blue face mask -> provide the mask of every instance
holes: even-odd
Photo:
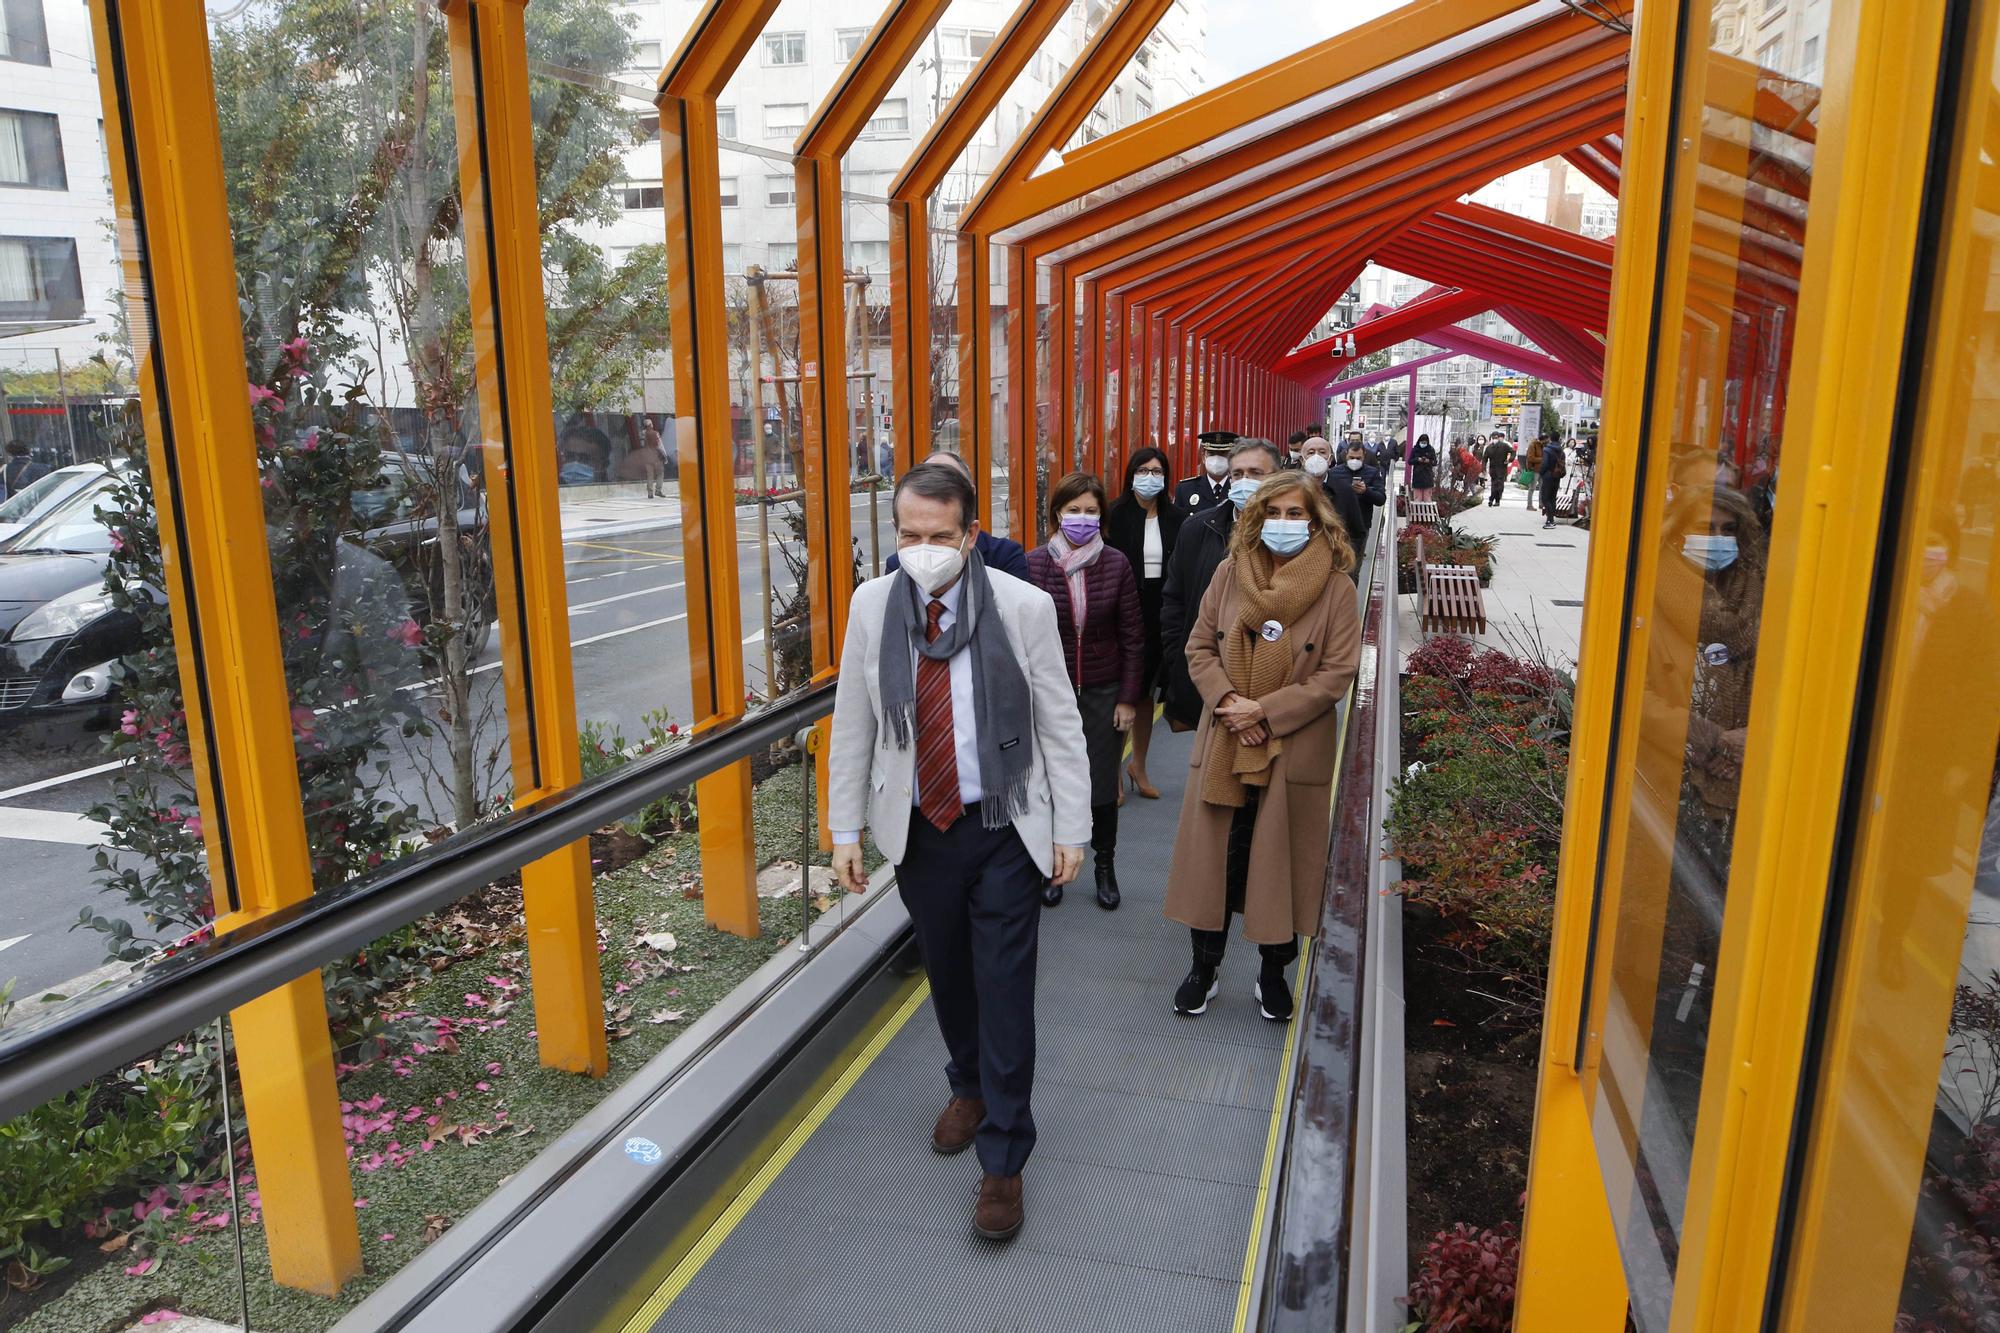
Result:
[[[1159,474],[1142,473],[1135,476],[1132,483],[1132,490],[1143,499],[1153,499],[1162,493],[1165,488],[1165,478]]]
[[[1709,572],[1719,572],[1735,562],[1739,555],[1737,539],[1731,535],[1705,534],[1687,534],[1683,540],[1682,552],[1685,558]]]
[[[1283,556],[1294,555],[1304,547],[1310,539],[1310,520],[1266,519],[1261,530],[1261,537],[1265,546],[1275,554]]]
[[[1228,498],[1239,512],[1262,484],[1262,479],[1245,477],[1232,482],[1228,491]]]

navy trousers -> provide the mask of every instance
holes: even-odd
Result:
[[[983,1098],[987,1110],[974,1144],[984,1171],[994,1175],[1019,1175],[1036,1141],[1031,1101],[1035,1056],[1034,1000],[1043,878],[1012,825],[996,831],[982,828],[979,807],[975,805],[943,833],[913,810],[906,855],[896,868],[899,890],[911,917],[949,1059],[946,1071],[953,1096]]]

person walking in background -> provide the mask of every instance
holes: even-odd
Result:
[[[1024,581],[1030,577],[1025,549],[1017,542],[980,530],[977,535],[976,548],[989,572],[998,571]],[[964,477],[969,485],[974,485],[971,469],[957,454],[940,450],[932,453],[923,460],[923,465],[946,466]],[[900,567],[900,552],[890,555],[884,566],[884,573],[896,573]]]
[[[1164,712],[1172,730],[1184,732],[1199,724],[1202,701],[1188,674],[1185,650],[1194,616],[1216,568],[1226,559],[1236,514],[1260,483],[1279,470],[1278,450],[1270,441],[1253,438],[1238,441],[1227,461],[1231,501],[1185,522],[1169,566],[1161,604]]]
[[[648,424],[640,444],[627,450],[617,465],[616,479],[623,482],[644,482],[646,498],[658,498],[664,474],[664,463],[657,443],[658,433]]]
[[[1386,505],[1386,488],[1381,470],[1367,462],[1364,449],[1357,443],[1348,445],[1344,462],[1344,470],[1339,474],[1346,486],[1364,506],[1370,527],[1373,521],[1373,511]]]
[[[1149,780],[1147,764],[1154,719],[1154,704],[1160,693],[1163,673],[1161,606],[1167,568],[1187,516],[1166,498],[1172,483],[1170,463],[1163,451],[1150,447],[1137,451],[1127,463],[1123,494],[1113,503],[1105,524],[1105,542],[1123,554],[1137,576],[1145,648],[1141,696],[1131,735],[1131,756],[1124,773],[1132,789],[1146,799],[1157,799],[1160,793]]]
[[[1183,481],[1174,493],[1174,506],[1187,516],[1218,507],[1227,498],[1230,450],[1240,438],[1236,433],[1227,431],[1213,431],[1200,434],[1202,472]]]
[[[1337,745],[1336,704],[1354,678],[1360,656],[1361,626],[1352,583],[1332,576],[1356,562],[1321,488],[1299,475],[1281,474],[1262,483],[1248,499],[1233,534],[1228,562],[1216,569],[1187,642],[1188,668],[1203,701],[1167,887],[1166,916],[1190,927],[1194,965],[1173,996],[1176,1013],[1201,1015],[1217,991],[1231,915],[1242,912],[1245,938],[1259,946],[1262,964],[1254,992],[1264,1018],[1287,1022],[1294,1008],[1285,970],[1298,955],[1297,935],[1317,930],[1325,872],[1324,859]]]
[[[1427,434],[1420,434],[1409,457],[1411,497],[1417,500],[1428,500],[1434,498],[1437,464],[1437,453]]]
[[[668,458],[663,435],[649,417],[646,422],[643,438],[645,448],[659,460],[660,478],[649,490],[649,495],[655,498],[664,498],[664,480]]]
[[[1011,1240],[1024,1222],[1022,1171],[1037,1138],[1031,1105],[1035,1052],[1034,1005],[1041,885],[1073,879],[1089,832],[1087,761],[1075,696],[1062,662],[1055,607],[1048,596],[1016,579],[990,576],[976,548],[976,496],[965,474],[944,464],[915,467],[897,483],[892,502],[902,572],[873,579],[855,589],[842,653],[828,756],[828,816],[837,882],[856,892],[867,887],[860,842],[864,821],[881,853],[895,866],[898,888],[911,918],[948,1056],[950,1096],[930,1139],[935,1151],[949,1156],[976,1144],[983,1174],[972,1216],[976,1233],[990,1240]]]
[[[1501,503],[1504,489],[1513,455],[1513,449],[1501,435],[1495,434],[1485,446],[1484,455],[1489,481],[1489,492],[1488,507],[1498,507]]]
[[[1540,471],[1545,447],[1544,438],[1538,435],[1528,446],[1523,461],[1524,474],[1523,479],[1528,489],[1527,508],[1531,511],[1535,510]]]
[[[1540,491],[1541,509],[1545,516],[1544,528],[1553,528],[1557,499],[1562,478],[1567,474],[1567,463],[1565,451],[1560,442],[1550,441],[1544,449],[1538,474]]]
[[[1048,514],[1053,533],[1048,544],[1029,553],[1030,581],[1050,595],[1055,604],[1064,660],[1075,690],[1088,758],[1091,811],[1091,836],[1097,904],[1114,911],[1121,901],[1115,871],[1121,765],[1125,735],[1131,730],[1141,702],[1145,659],[1144,626],[1137,581],[1126,557],[1103,541],[1102,525],[1107,503],[1103,485],[1094,475],[1076,471],[1059,480],[1050,493]],[[1050,884],[1042,894],[1045,905],[1055,907],[1064,895],[1062,885]]]

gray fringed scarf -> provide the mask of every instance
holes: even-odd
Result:
[[[897,650],[905,644],[929,658],[946,661],[969,645],[978,725],[982,825],[988,829],[1002,829],[1026,810],[1032,753],[1027,734],[1033,718],[1030,691],[1020,663],[1012,655],[1004,626],[986,621],[993,599],[984,562],[975,549],[968,557],[960,582],[959,604],[954,625],[931,644],[924,639],[929,597],[907,573],[887,599],[880,643],[880,690],[882,707],[897,748],[908,750],[912,744],[915,714],[915,671],[910,652]]]

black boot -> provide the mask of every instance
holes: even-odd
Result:
[[[1095,853],[1096,898],[1099,906],[1106,910],[1116,910],[1120,905],[1121,897],[1115,874],[1115,851],[1102,850]]]

